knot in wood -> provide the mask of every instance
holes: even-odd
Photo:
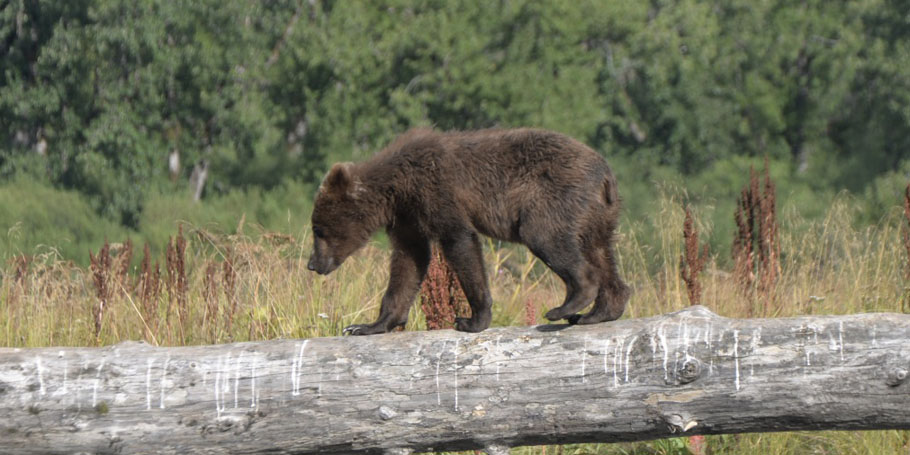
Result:
[[[378,410],[379,417],[383,420],[388,420],[396,416],[397,412],[391,408],[385,406],[381,406]]]
[[[886,384],[892,387],[895,387],[903,383],[906,379],[908,375],[908,370],[900,367],[896,367],[889,370],[888,376],[886,380]]]
[[[672,433],[684,433],[698,425],[697,421],[693,419],[687,414],[682,415],[676,414],[665,414],[661,416],[668,425],[668,430]]]
[[[688,358],[681,364],[677,370],[677,378],[680,384],[684,384],[689,383],[697,379],[700,374],[700,362],[695,358],[691,357]]]

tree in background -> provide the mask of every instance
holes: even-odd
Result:
[[[845,187],[872,200],[894,200],[906,182],[894,169],[910,168],[910,71],[906,0],[866,0],[846,3],[731,0],[719,3],[689,0],[643,2],[514,0],[485,2],[424,0],[371,2],[209,0],[128,2],[124,0],[20,1],[0,5],[0,173],[6,180],[22,174],[85,195],[99,214],[136,230],[152,194],[184,193],[194,169],[203,199],[240,189],[269,191],[287,180],[317,184],[329,162],[364,159],[407,128],[426,124],[442,129],[531,126],[555,129],[583,140],[607,155],[617,169],[632,219],[647,213],[655,181],[677,181],[691,189],[692,200],[731,205],[755,157],[769,156],[784,200],[799,200],[801,207],[824,206],[825,197]],[[181,163],[175,184],[170,182],[167,161],[173,154]],[[719,232],[732,231],[731,221],[718,222]],[[885,209],[872,203],[871,218]]]

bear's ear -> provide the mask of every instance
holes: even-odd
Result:
[[[354,189],[354,181],[351,170],[352,163],[347,162],[345,163],[338,163],[334,164],[323,180],[321,185],[321,189],[328,194],[341,195],[350,192]]]

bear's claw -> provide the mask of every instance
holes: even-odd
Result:
[[[351,325],[344,328],[341,335],[365,335],[364,331],[363,329],[367,326],[360,324],[355,325]]]

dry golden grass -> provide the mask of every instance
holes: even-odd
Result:
[[[187,313],[182,322],[174,315],[177,298],[164,286],[149,311],[142,303],[137,265],[124,280],[115,271],[107,278],[112,287],[96,338],[94,312],[98,304],[92,271],[60,259],[54,250],[46,249],[34,256],[10,258],[4,268],[0,288],[0,345],[21,347],[106,345],[125,340],[145,339],[157,345],[183,345],[293,337],[337,336],[345,325],[374,319],[387,278],[388,251],[372,243],[330,276],[322,277],[306,271],[310,240],[307,229],[288,235],[262,232],[252,235],[217,235],[187,226],[185,264]],[[851,225],[850,201],[845,197],[832,206],[825,220],[810,223],[792,212],[780,216],[781,275],[768,295],[743,290],[731,276],[729,250],[714,252],[701,276],[703,303],[720,315],[731,317],[779,317],[812,314],[835,314],[882,311],[901,312],[908,299],[907,260],[902,244],[902,219],[898,209],[875,226],[857,229]],[[653,240],[640,238],[641,226],[624,224],[617,235],[621,272],[635,291],[625,317],[636,318],[680,310],[689,304],[678,261],[683,251],[683,205],[668,197],[653,218],[658,223]],[[489,242],[485,251],[494,301],[494,325],[522,325],[559,304],[563,297],[563,284],[524,248]],[[709,454],[788,454],[819,453],[893,454],[910,452],[910,433],[898,431],[859,432],[830,432],[708,436]],[[581,453],[642,454],[688,454],[685,438],[634,444],[595,444],[514,449],[514,453],[531,454]],[[424,330],[425,324],[418,305],[414,304],[406,330]],[[713,226],[700,224],[697,210],[694,218],[702,239],[710,237]],[[233,283],[226,277],[224,261],[229,261]],[[112,245],[112,262],[117,265],[117,245]],[[165,258],[150,258],[161,263],[166,268]]]

